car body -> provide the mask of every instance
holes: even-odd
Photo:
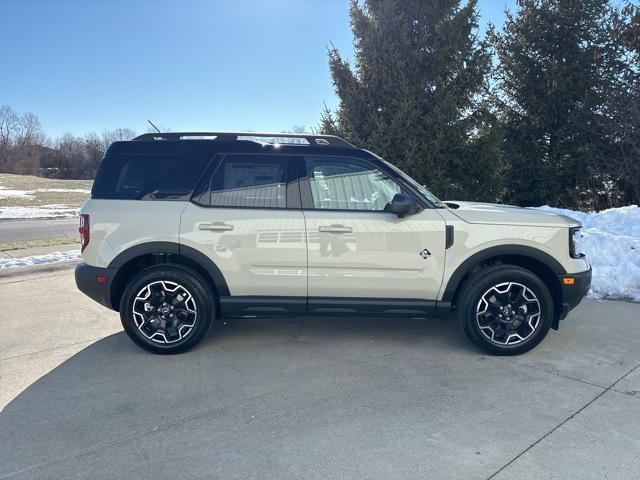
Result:
[[[591,283],[591,265],[581,252],[572,251],[581,224],[570,218],[532,209],[470,202],[441,202],[408,176],[371,152],[353,146],[338,137],[312,135],[200,132],[143,135],[132,141],[111,143],[99,168],[90,197],[81,208],[82,260],[75,274],[79,289],[108,308],[121,312],[126,331],[143,347],[162,354],[184,351],[198,342],[186,342],[187,333],[195,329],[189,320],[186,326],[174,316],[158,317],[159,304],[149,301],[160,283],[144,291],[145,285],[131,285],[141,272],[161,272],[163,267],[184,271],[207,298],[198,313],[202,320],[205,308],[212,320],[239,317],[351,315],[430,318],[450,316],[476,278],[496,269],[513,291],[504,297],[537,298],[508,315],[520,330],[506,330],[501,346],[491,339],[506,326],[487,312],[487,326],[476,318],[476,333],[491,337],[473,341],[481,347],[498,354],[514,354],[531,348],[543,338],[518,341],[526,327],[519,318],[539,316],[531,321],[531,337],[544,314],[544,329],[558,328],[559,322],[585,295]],[[537,278],[529,291],[526,277],[520,283],[510,280],[507,268],[522,269]],[[138,325],[150,322],[181,326],[170,334]],[[466,299],[477,305],[502,294],[502,286],[481,298]],[[157,296],[171,297],[170,288]],[[126,294],[139,287],[136,298]],[[195,313],[182,311],[183,319]]]

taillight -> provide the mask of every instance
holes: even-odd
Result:
[[[90,216],[87,214],[80,214],[80,225],[79,230],[81,241],[81,252],[83,252],[88,245],[90,240]]]

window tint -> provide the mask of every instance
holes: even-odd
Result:
[[[287,199],[286,162],[285,158],[279,157],[252,155],[226,155],[215,170],[210,183],[210,206],[273,208],[285,208]]]
[[[314,207],[320,209],[358,210],[371,211],[384,211],[387,204],[391,202],[395,194],[401,193],[400,187],[384,173],[365,160],[331,158],[307,157],[306,162]]]
[[[171,200],[183,200],[189,198],[211,157],[208,152],[190,155],[119,155],[114,160],[109,179],[103,193],[103,198],[120,199]]]

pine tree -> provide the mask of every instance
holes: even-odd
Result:
[[[446,198],[495,200],[500,188],[500,140],[492,131],[495,120],[490,111],[480,102],[491,60],[487,48],[477,37],[477,21],[476,0],[471,0],[462,6],[460,0],[442,0],[435,2],[420,0],[365,0],[363,4],[352,0],[350,12],[356,57],[354,69],[334,47],[329,50],[329,61],[333,82],[341,103],[336,112],[323,111],[320,127],[321,132],[341,134],[357,145],[371,149],[426,184],[439,196]]]
[[[615,37],[623,48],[624,57],[620,65],[622,87],[613,95],[609,95],[609,132],[616,147],[614,156],[608,164],[608,168],[617,179],[623,194],[622,203],[640,205],[640,6],[628,2],[619,11],[615,32],[619,34]]]
[[[519,9],[516,13],[508,12],[503,32],[490,31],[489,37],[499,61],[496,71],[496,81],[499,88],[498,102],[505,124],[505,160],[510,167],[507,176],[507,190],[510,200],[526,205],[552,204],[557,206],[595,208],[615,200],[615,179],[603,168],[614,154],[611,138],[607,131],[607,98],[621,88],[619,70],[621,48],[614,35],[615,11],[607,0],[519,0]]]

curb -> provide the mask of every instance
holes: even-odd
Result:
[[[0,283],[8,283],[6,282],[1,282],[2,279],[20,277],[36,273],[49,273],[67,270],[73,270],[78,263],[76,260],[69,260],[47,264],[35,265],[20,267],[7,268],[0,271]]]

